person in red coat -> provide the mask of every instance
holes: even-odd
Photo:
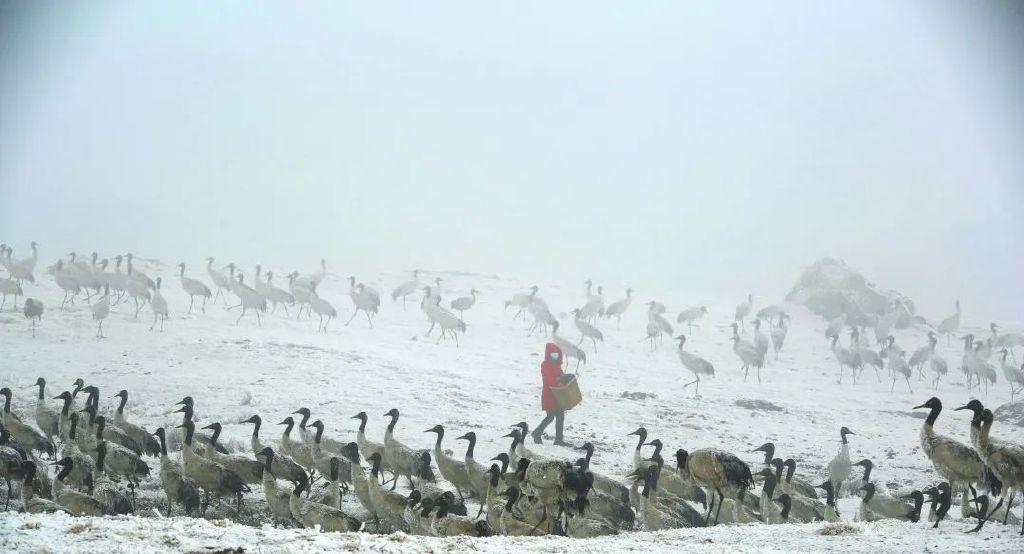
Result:
[[[563,353],[559,346],[549,341],[546,345],[544,359],[541,364],[542,387],[541,400],[541,407],[546,413],[545,417],[531,434],[536,444],[542,443],[542,434],[545,428],[554,420],[556,426],[555,445],[566,445],[563,441],[563,433],[565,410],[560,409],[552,392],[551,387],[562,385],[560,379],[564,374],[562,367]]]

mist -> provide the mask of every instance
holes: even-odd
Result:
[[[29,240],[41,243],[41,258],[48,262],[69,251],[132,252],[171,264],[203,258],[313,270],[323,257],[335,274],[419,268],[476,271],[550,282],[600,281],[608,289],[721,295],[783,297],[805,266],[826,255],[842,258],[880,285],[904,291],[930,319],[948,314],[959,297],[969,318],[1018,319],[1024,306],[1024,219],[1024,41],[1022,7],[1016,3],[868,2],[849,7],[817,2],[687,4],[663,1],[631,5],[587,2],[486,4],[458,2],[388,5],[334,2],[271,3],[90,3],[4,2],[0,9],[0,238],[25,257]]]

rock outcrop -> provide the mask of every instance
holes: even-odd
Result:
[[[806,270],[785,299],[790,302],[801,304],[830,321],[845,313],[847,325],[872,325],[874,320],[894,308],[900,311],[895,323],[895,328],[905,328],[921,320],[915,316],[914,302],[904,295],[895,291],[880,289],[873,283],[869,282],[858,272],[841,260],[830,258],[825,258],[816,262]]]

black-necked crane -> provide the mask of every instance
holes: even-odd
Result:
[[[593,325],[583,319],[582,311],[579,309],[574,309],[572,312],[577,329],[580,331],[581,335],[578,345],[582,344],[584,340],[588,338],[592,340],[596,353],[597,345],[597,340],[601,340],[603,343],[603,333]]]
[[[847,436],[857,434],[844,426],[840,429],[841,443],[841,448],[834,458],[829,462],[828,467],[829,479],[838,496],[843,483],[849,476],[852,470],[852,465],[849,454],[849,445]]]
[[[745,319],[751,311],[753,306],[753,301],[752,294],[748,294],[747,300],[736,306],[734,313],[734,323],[738,323],[742,328],[745,334]]]
[[[231,280],[215,269],[213,268],[214,258],[209,256],[207,259],[207,271],[210,278],[217,290],[213,300],[215,301],[217,296],[221,296],[225,304],[227,303],[225,291],[231,291]]]
[[[529,329],[529,336],[538,329],[547,334],[548,326],[552,325],[556,320],[551,312],[547,302],[537,296],[538,286],[531,287],[530,303],[526,309],[535,320]]]
[[[12,278],[20,284],[26,281],[33,283],[35,282],[34,271],[38,257],[37,243],[31,242],[31,248],[33,252],[33,257],[15,261],[11,260],[12,248],[7,247],[7,253],[5,265]]]
[[[989,383],[994,384],[997,382],[997,372],[995,367],[987,358],[987,353],[983,351],[988,344],[981,341],[977,341],[974,346],[974,370],[979,380],[979,388],[983,381],[987,395]]]
[[[560,324],[556,319],[551,320],[551,340],[561,348],[566,358],[573,358],[577,360],[576,368],[578,369],[581,364],[586,364],[587,361],[585,352],[575,344],[568,340],[558,335],[558,331]]]
[[[326,266],[326,259],[321,259],[320,265],[320,269],[318,272],[303,277],[300,279],[311,285],[318,285],[322,283],[326,277],[327,273]]]
[[[313,312],[317,313],[320,319],[318,326],[318,332],[322,331],[326,334],[329,323],[337,314],[336,309],[327,301],[321,298],[317,293],[314,286],[309,299],[310,307]],[[324,317],[328,318],[326,324],[324,322]]]
[[[416,291],[419,286],[419,269],[413,271],[413,276],[412,280],[404,282],[394,289],[391,295],[394,302],[400,297],[403,299],[403,310],[407,309],[406,308],[407,297]]]
[[[935,374],[935,378],[933,382],[933,388],[936,388],[941,376],[948,374],[948,364],[944,358],[936,352],[937,336],[933,333],[930,337],[930,345],[931,353],[929,357],[929,366]]]
[[[124,258],[121,254],[114,257],[115,263],[115,270],[112,272],[105,272],[105,276],[110,287],[110,289],[116,293],[115,304],[120,303],[126,290],[128,281],[128,275],[120,269],[124,262]],[[104,270],[108,265],[104,264]]]
[[[590,279],[585,282],[586,288],[585,296],[587,300],[585,304],[579,309],[581,318],[588,322],[592,322],[599,316],[603,315],[605,311],[602,286],[598,286],[596,295],[591,293],[593,284]]]
[[[845,368],[850,368],[854,384],[856,384],[857,374],[857,369],[861,366],[860,359],[856,351],[844,347],[839,344],[839,334],[833,334],[831,340],[831,347],[832,351],[835,356],[840,367],[840,374],[838,383],[842,385],[842,380]]]
[[[1000,352],[1001,369],[1004,377],[1011,388],[1011,402],[1013,402],[1016,394],[1024,389],[1024,364],[1018,368],[1016,364],[1008,360],[1008,350],[1004,347]]]
[[[882,355],[885,351],[884,347],[880,352],[873,349],[862,344],[860,333],[856,327],[852,327],[850,331],[850,346],[849,350],[858,366],[854,373],[855,382],[866,365],[873,368],[876,375],[876,379],[881,382],[879,371],[884,368],[884,361]]]
[[[955,313],[952,315],[947,317],[940,322],[936,329],[938,335],[947,335],[947,345],[950,343],[950,337],[960,328],[961,315],[960,302],[958,298],[955,302]]]
[[[253,289],[259,294],[265,298],[267,298],[269,294],[269,289],[266,283],[262,279],[262,264],[255,264],[255,274],[253,280]]]
[[[752,323],[754,327],[754,338],[753,343],[757,351],[759,357],[762,361],[762,365],[765,359],[770,343],[769,337],[761,331],[761,320],[755,318]]]
[[[180,270],[179,275],[180,282],[183,289],[190,298],[190,303],[188,313],[190,314],[193,307],[195,297],[199,296],[203,298],[202,308],[202,312],[205,313],[205,304],[207,299],[211,298],[212,294],[211,290],[205,284],[198,280],[185,276],[185,270],[186,266],[184,262],[180,262],[178,266]]]
[[[913,393],[909,383],[909,379],[912,375],[912,371],[910,366],[904,358],[901,352],[897,351],[894,347],[895,339],[893,336],[889,336],[887,353],[889,368],[892,374],[893,382],[891,389],[891,393],[894,389],[897,377],[901,376],[905,378],[909,392]]]
[[[1010,332],[1000,334],[998,331],[999,327],[995,322],[991,322],[990,328],[992,335],[992,346],[996,349],[1005,349],[1009,351],[1012,358],[1016,361],[1013,351],[1014,347],[1024,346],[1024,333],[1018,333]]]
[[[155,288],[155,281],[137,267],[134,267],[134,271],[130,272],[127,278],[136,280],[142,282],[149,289]],[[133,266],[134,255],[128,252],[125,256],[125,260],[128,266]]]
[[[699,391],[700,375],[714,376],[715,372],[714,366],[710,362],[683,349],[687,339],[685,335],[680,335],[675,338],[679,341],[678,351],[678,355],[683,365],[694,374],[695,380],[689,383],[683,384],[684,389],[691,385],[696,385],[694,394],[699,395]]]
[[[712,500],[705,523],[709,523],[712,511],[715,511],[715,523],[717,524],[725,498],[734,498],[738,501],[754,485],[753,476],[748,465],[732,453],[716,448],[702,448],[689,453],[686,459],[685,469],[693,479],[707,490]]]
[[[14,310],[17,310],[17,297],[24,294],[21,286],[16,280],[9,278],[0,278],[0,292],[3,296],[3,300],[0,303],[0,311],[5,304],[8,295],[14,295]]]
[[[451,301],[450,306],[451,309],[459,312],[460,318],[464,319],[464,312],[474,307],[476,303],[478,291],[474,288],[470,288],[470,296],[461,297]]]
[[[288,314],[288,304],[294,304],[295,300],[292,294],[274,285],[273,280],[274,272],[267,270],[266,276],[267,300],[273,304],[272,314],[276,312],[277,304],[283,304],[287,316]]]
[[[237,282],[234,288],[235,293],[239,296],[242,311],[239,317],[236,321],[236,326],[248,310],[252,309],[257,317],[258,326],[262,327],[260,312],[266,312],[266,299],[260,295],[253,289],[244,284],[244,276],[240,271],[237,275]]]
[[[350,286],[349,295],[354,305],[355,309],[350,319],[346,323],[347,327],[360,311],[363,311],[367,317],[370,328],[373,328],[373,316],[376,315],[379,301],[374,301],[373,297],[367,293],[365,288],[361,283],[358,287],[354,276],[349,276]]]
[[[764,357],[760,355],[757,347],[752,343],[741,338],[738,331],[739,325],[734,321],[730,326],[733,331],[733,351],[740,359],[742,364],[741,369],[744,373],[744,382],[748,378],[750,365],[757,366],[757,372],[758,382],[761,382],[760,371],[764,364]]]
[[[108,316],[110,311],[109,290],[109,284],[104,284],[102,298],[91,306],[92,319],[98,323],[96,338],[105,338],[102,331],[102,326],[103,322]]]
[[[923,369],[925,364],[931,356],[932,351],[931,344],[931,340],[935,333],[930,331],[927,336],[929,342],[913,352],[908,362],[911,368],[917,370],[919,374],[919,378],[923,380]]]
[[[128,261],[127,268],[127,276],[125,285],[127,293],[133,300],[135,304],[135,313],[134,318],[138,320],[138,314],[142,306],[151,301],[151,296],[149,287],[141,280],[132,278],[134,269],[132,263]]]
[[[166,300],[161,294],[162,277],[158,277],[155,284],[156,285],[152,295],[151,306],[154,315],[154,319],[149,331],[152,331],[159,319],[160,322],[160,331],[163,331],[165,322],[168,318],[168,305]]]
[[[778,322],[772,329],[770,333],[771,341],[775,356],[775,359],[778,360],[780,350],[782,348],[788,332],[788,328],[785,321],[791,317],[786,312],[780,312],[778,315]]]
[[[530,304],[531,298],[531,294],[537,287],[535,286],[531,288],[531,292],[519,293],[513,295],[510,300],[506,301],[504,305],[506,310],[510,306],[514,306],[518,308],[518,311],[514,314],[513,319],[517,319],[522,314],[525,320],[525,314]]]
[[[979,455],[992,472],[1003,484],[1007,491],[1006,494],[1012,499],[1017,492],[1024,488],[1024,446],[1007,441],[995,441],[990,438],[990,432],[993,421],[993,413],[985,408],[980,415],[980,425],[977,444]],[[1024,523],[1020,533],[1024,536]]]
[[[309,303],[312,290],[309,283],[298,278],[300,274],[293,272],[288,275],[289,281],[289,291],[298,307],[297,320],[302,316],[303,306],[307,306],[307,314],[311,313]]]
[[[459,347],[459,338],[457,334],[458,332],[466,333],[466,323],[460,318],[450,311],[445,309],[440,305],[441,299],[438,295],[431,298],[432,307],[427,306],[427,316],[430,320],[430,330],[436,325],[441,328],[441,335],[437,339],[438,344],[445,336],[451,336],[455,341],[455,345]],[[427,331],[428,336],[431,331]]]
[[[614,302],[605,309],[604,317],[608,318],[615,317],[617,322],[617,328],[620,328],[621,318],[631,305],[633,289],[627,287],[626,292],[626,297],[615,302]]]
[[[81,290],[81,286],[77,278],[73,266],[65,268],[63,259],[59,259],[56,265],[54,275],[54,279],[59,288],[64,292],[64,297],[62,300],[61,307],[62,309],[69,300],[74,306],[74,300]]]
[[[931,461],[937,473],[950,483],[951,490],[956,491],[958,487],[962,490],[962,505],[966,511],[968,486],[984,479],[984,464],[978,453],[971,447],[946,436],[935,433],[934,424],[942,410],[942,403],[937,397],[933,397],[924,403],[914,407],[914,409],[927,408],[929,413],[920,431],[920,441],[922,448]]]
[[[692,333],[693,324],[707,314],[708,311],[706,306],[693,306],[680,312],[677,317],[677,323],[682,324],[686,324],[688,328],[688,332]]]
[[[899,300],[894,300],[885,313],[876,320],[874,329],[876,340],[876,344],[881,345],[887,340],[891,330],[895,324],[899,317],[901,304]]]
[[[45,308],[41,301],[31,298],[26,298],[23,312],[24,316],[30,320],[32,327],[31,326],[32,337],[35,338],[35,331],[37,322],[41,321],[41,317]]]

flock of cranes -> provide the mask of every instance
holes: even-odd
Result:
[[[179,402],[182,421],[176,428],[145,429],[126,416],[127,391],[121,390],[119,407],[105,414],[99,407],[99,389],[77,380],[73,389],[50,398],[40,377],[33,424],[11,410],[12,390],[0,389],[5,401],[0,434],[0,469],[9,489],[5,504],[19,495],[21,509],[32,512],[65,511],[80,515],[130,514],[138,509],[137,492],[157,482],[164,492],[168,516],[178,509],[189,515],[203,515],[213,503],[231,504],[237,517],[260,491],[270,518],[280,523],[329,531],[402,531],[426,535],[553,534],[586,537],[624,532],[733,523],[840,520],[836,499],[853,494],[862,497],[856,519],[943,520],[960,493],[962,518],[978,518],[977,531],[989,520],[1016,525],[1021,521],[1012,511],[1015,493],[1023,488],[1024,447],[988,436],[993,416],[977,399],[959,409],[971,410],[970,445],[936,434],[933,427],[942,407],[937,397],[917,407],[931,410],[921,433],[921,445],[944,482],[894,497],[870,479],[874,464],[866,458],[851,464],[849,428],[840,429],[840,451],[827,465],[827,479],[817,484],[797,474],[795,460],[775,457],[775,444],[761,445],[765,461],[760,468],[721,448],[676,449],[674,467],[662,458],[663,443],[640,428],[631,472],[622,476],[601,475],[590,468],[596,447],[586,442],[581,459],[551,460],[527,449],[528,423],[512,426],[509,449],[483,462],[476,457],[476,432],[459,435],[468,448],[461,457],[444,448],[445,428],[439,424],[425,431],[437,436],[432,448],[411,448],[398,439],[399,410],[383,414],[390,419],[380,441],[369,438],[367,413],[356,414],[360,426],[352,442],[325,436],[325,425],[303,406],[283,419],[284,430],[276,444],[260,438],[262,419],[255,414],[244,422],[253,425],[250,452],[231,452],[218,441],[222,426],[217,421],[197,430],[191,396]],[[892,391],[902,379],[910,392],[914,372],[936,387],[950,366],[935,349],[940,338],[963,340],[964,350],[960,365],[969,389],[985,395],[1001,373],[1011,388],[1011,399],[1024,388],[1024,366],[1018,366],[1015,348],[1024,346],[1024,334],[1003,333],[994,322],[987,337],[960,333],[960,302],[955,313],[929,329],[926,343],[908,354],[891,334],[902,308],[898,301],[876,320],[848,322],[845,315],[827,322],[824,335],[839,366],[839,380],[858,381],[869,366],[880,382],[888,374]],[[287,317],[318,316],[318,332],[325,332],[338,310],[318,293],[327,277],[326,260],[314,274],[288,273],[286,288],[275,285],[273,272],[256,265],[251,284],[234,263],[219,269],[207,258],[205,279],[190,277],[186,263],[176,265],[178,282],[189,299],[188,313],[206,311],[208,301],[221,302],[229,310],[240,309],[236,324],[251,312],[258,323],[281,308]],[[61,308],[84,297],[101,338],[113,306],[126,305],[137,319],[144,309],[152,312],[151,330],[165,325],[169,312],[161,275],[153,279],[137,268],[131,253],[101,260],[96,253],[84,259],[72,252],[46,269],[64,295]],[[615,319],[617,330],[633,302],[633,289],[606,305],[603,288],[587,281],[578,305],[564,313],[551,307],[535,285],[504,302],[512,318],[528,322],[527,334],[547,334],[579,369],[605,342],[604,323]],[[735,362],[746,381],[752,368],[759,383],[764,369],[785,345],[791,317],[779,304],[757,309],[751,294],[735,308],[730,329]],[[689,349],[695,329],[710,312],[705,306],[687,306],[671,321],[664,303],[648,300],[644,340],[656,351],[666,335],[676,341],[679,363],[695,377],[682,386],[699,392],[702,377],[715,376],[715,365]],[[442,303],[440,277],[422,284],[419,270],[390,294],[406,311],[409,298],[419,293],[419,306],[440,342],[466,332],[465,313],[476,307],[479,291]],[[0,264],[9,276],[0,278],[0,294],[18,296],[36,281],[38,245],[32,244],[33,257],[15,260],[8,246],[0,244]],[[353,277],[348,278],[352,311],[346,326],[362,312],[372,329],[381,308],[381,292]],[[42,301],[26,297],[23,312],[35,324],[43,315]],[[863,476],[851,476],[856,466],[863,467]],[[12,481],[20,484],[20,495],[13,494]],[[564,337],[570,321],[575,332]]]
[[[824,334],[838,365],[840,385],[847,375],[856,384],[866,366],[871,368],[880,382],[884,371],[891,380],[891,392],[901,379],[912,394],[911,378],[916,370],[919,380],[930,370],[933,389],[949,371],[949,364],[935,349],[940,337],[958,336],[965,344],[960,366],[970,388],[987,388],[997,382],[1000,372],[1011,389],[1011,399],[1024,389],[1024,365],[1018,365],[1014,348],[1024,346],[1024,333],[1001,333],[995,323],[990,324],[991,336],[983,339],[970,333],[959,336],[961,316],[959,300],[954,313],[929,329],[927,342],[908,355],[891,333],[899,318],[909,315],[903,301],[893,300],[885,313],[879,317],[848,322],[845,313],[829,321]],[[318,316],[318,332],[325,332],[339,311],[318,292],[327,274],[326,260],[322,260],[318,271],[303,275],[296,271],[287,274],[287,289],[274,285],[274,273],[257,264],[250,288],[241,269],[232,262],[217,270],[212,257],[205,260],[208,283],[188,275],[186,263],[176,265],[180,288],[190,298],[187,314],[197,307],[205,314],[207,301],[221,298],[228,310],[240,309],[236,324],[251,312],[260,326],[269,306],[271,315],[280,308],[289,316],[289,305],[296,309],[296,318]],[[46,269],[63,293],[61,308],[84,294],[97,328],[96,337],[105,337],[103,325],[115,305],[132,302],[136,320],[147,305],[153,317],[149,330],[163,329],[171,311],[162,292],[163,278],[154,279],[136,267],[132,253],[102,259],[95,251],[86,259],[72,252]],[[547,334],[578,367],[587,363],[587,346],[595,353],[605,337],[599,321],[615,319],[617,329],[633,301],[633,289],[626,289],[623,297],[606,305],[603,287],[587,280],[581,303],[567,313],[555,311],[540,295],[536,285],[504,302],[506,308],[515,307],[513,319],[531,319],[527,334]],[[755,311],[754,295],[748,295],[735,309],[731,326],[733,351],[745,382],[752,368],[759,383],[771,349],[777,359],[787,337],[790,317],[782,306],[773,303]],[[405,311],[409,297],[421,291],[420,308],[430,324],[427,336],[439,327],[437,342],[450,338],[458,345],[458,334],[466,332],[465,313],[476,306],[479,291],[472,287],[467,295],[442,303],[440,276],[429,283],[420,283],[420,271],[415,270],[411,279],[397,286],[391,293],[392,302],[400,300]],[[645,337],[654,351],[666,335],[678,342],[678,359],[694,376],[695,394],[699,394],[700,377],[715,375],[714,364],[685,348],[688,337],[675,331],[663,303],[653,300],[647,302]],[[32,242],[30,258],[14,259],[12,248],[0,243],[0,263],[9,276],[0,278],[1,308],[13,294],[15,309],[24,284],[34,282],[39,246]],[[362,311],[371,329],[381,308],[381,293],[352,276],[348,280],[352,312],[345,325],[349,325]],[[689,333],[709,312],[705,306],[689,306],[678,312],[676,325],[685,325]],[[25,301],[24,315],[31,320],[33,336],[45,309],[41,301],[32,297]],[[571,319],[579,338],[564,337],[563,321]],[[228,307],[228,295],[235,296],[237,302]],[[748,322],[753,330],[747,339]],[[919,318],[914,323],[928,325]]]
[[[240,422],[253,426],[248,448],[232,453],[219,440],[223,424],[214,421],[197,430],[194,398],[188,395],[175,405],[182,421],[173,428],[149,429],[130,419],[127,390],[120,390],[116,407],[100,409],[100,387],[77,379],[70,389],[52,397],[42,376],[30,387],[36,390],[33,414],[14,412],[10,387],[0,388],[5,403],[0,419],[0,476],[7,484],[6,506],[33,513],[63,512],[82,517],[140,513],[138,491],[162,490],[161,513],[203,517],[212,504],[230,517],[240,517],[248,505],[279,525],[315,528],[322,532],[402,532],[432,536],[559,535],[582,538],[626,532],[728,524],[841,521],[836,499],[855,494],[861,498],[853,520],[944,521],[960,493],[962,518],[977,518],[976,533],[990,520],[1016,527],[1022,519],[1011,512],[1018,492],[1024,492],[1024,445],[990,437],[993,414],[976,399],[956,410],[971,410],[970,446],[935,432],[934,426],[943,406],[935,396],[917,407],[930,410],[919,434],[923,453],[929,457],[941,481],[927,488],[892,495],[871,479],[875,464],[867,458],[851,464],[851,429],[840,429],[841,449],[827,465],[823,482],[798,474],[795,459],[779,457],[775,443],[768,442],[750,451],[764,454],[763,463],[749,462],[718,446],[670,451],[643,426],[628,434],[637,438],[630,471],[620,476],[599,474],[591,466],[596,449],[590,441],[579,447],[582,458],[552,459],[527,449],[528,423],[510,425],[508,450],[478,456],[475,430],[455,437],[467,445],[461,456],[443,448],[447,429],[439,424],[422,432],[434,435],[432,447],[416,448],[401,440],[399,409],[387,410],[385,432],[372,439],[367,429],[370,416],[363,411],[351,417],[359,422],[353,440],[325,436],[325,423],[308,408],[300,407],[283,418],[279,441],[261,438],[263,419],[257,413]],[[852,475],[855,465],[864,469],[862,475]],[[15,501],[14,482],[21,489]]]

